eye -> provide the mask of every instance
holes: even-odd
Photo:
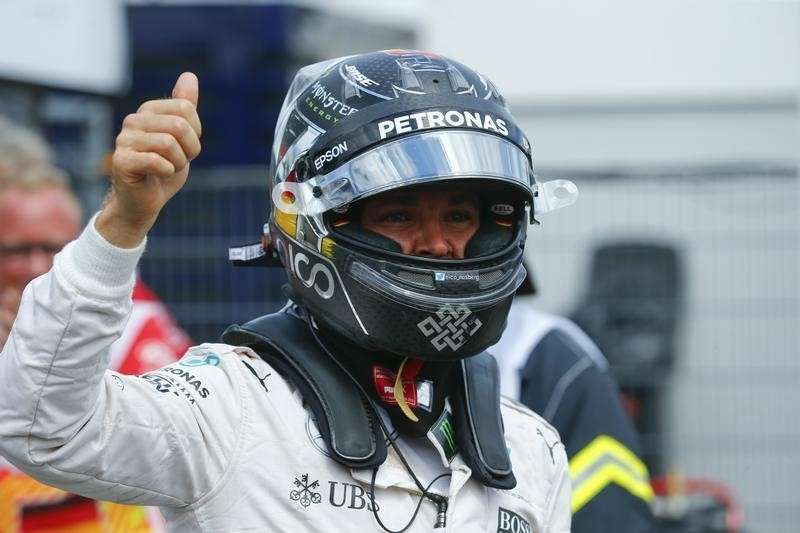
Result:
[[[383,223],[394,224],[400,224],[411,221],[411,216],[407,212],[401,211],[394,211],[383,214],[379,218],[379,222]]]
[[[447,214],[445,220],[449,222],[460,223],[467,223],[473,221],[475,217],[474,213],[468,210],[457,210]]]

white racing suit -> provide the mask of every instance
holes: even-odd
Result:
[[[370,492],[371,470],[351,470],[328,458],[300,397],[271,367],[247,349],[220,344],[204,344],[190,349],[181,361],[142,376],[126,376],[107,370],[109,345],[120,335],[130,309],[135,265],[145,246],[126,251],[112,246],[96,232],[92,221],[79,239],[67,246],[57,257],[53,269],[27,286],[17,319],[0,359],[0,452],[17,467],[45,483],[94,499],[159,506],[171,532],[245,531],[381,531],[373,516],[373,505],[388,528],[399,529],[410,520],[420,493],[392,448],[376,477],[374,500]],[[565,452],[554,429],[531,411],[504,399],[501,409],[517,487],[508,491],[488,488],[477,482],[459,454],[449,461],[442,455],[442,466],[453,475],[445,480],[443,494],[448,497],[446,532],[567,532],[570,526],[570,485]],[[432,531],[436,520],[436,507],[426,500],[409,531]]]
[[[163,531],[163,519],[156,509],[89,500],[40,483],[9,465],[0,456],[0,533],[55,533],[54,531],[77,533],[111,532],[116,533],[155,533]],[[132,311],[122,334],[110,347],[110,368],[124,374],[142,374],[173,363],[183,355],[191,345],[190,339],[176,324],[166,307],[141,279],[137,279],[132,296]]]

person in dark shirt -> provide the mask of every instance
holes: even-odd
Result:
[[[502,393],[538,413],[558,430],[562,442],[550,443],[552,447],[563,445],[568,456],[572,489],[572,532],[577,533],[599,532],[636,533],[657,530],[649,504],[653,497],[647,469],[641,459],[638,437],[622,406],[615,381],[608,373],[608,362],[592,340],[573,322],[565,318],[544,313],[534,308],[526,296],[535,293],[531,279],[519,289],[509,315],[506,329],[500,341],[488,350],[497,358],[500,368]]]

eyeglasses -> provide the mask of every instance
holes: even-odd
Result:
[[[11,245],[4,245],[0,244],[0,256],[13,257],[28,257],[37,252],[49,255],[54,255],[60,251],[63,246],[55,244],[45,243],[21,243],[23,244]]]

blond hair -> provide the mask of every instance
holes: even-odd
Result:
[[[28,190],[50,187],[60,188],[71,192],[69,180],[66,173],[47,162],[37,161],[39,162],[30,162],[26,165],[17,167],[13,173],[4,176],[0,174],[0,190],[9,187],[22,188]],[[2,159],[0,159],[0,164],[2,164]]]
[[[69,178],[65,172],[54,166],[51,162],[51,152],[45,140],[38,134],[17,124],[0,115],[0,194],[5,189],[15,188],[30,191],[48,188],[56,188],[62,190],[70,199],[80,213],[80,205],[70,186]]]
[[[52,154],[45,140],[37,133],[13,122],[5,117],[0,116],[0,181],[17,174],[21,168],[37,163],[52,163]]]

